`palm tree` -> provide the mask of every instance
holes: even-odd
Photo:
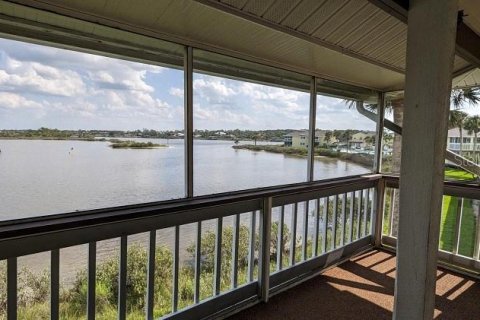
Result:
[[[332,139],[333,133],[332,131],[328,130],[325,132],[325,136],[324,139],[327,146],[328,147]]]
[[[477,152],[478,152],[477,147],[477,136],[480,131],[480,116],[471,116],[473,117],[468,117],[465,121],[465,128],[468,132],[469,135],[474,134],[474,141],[473,145],[474,149],[473,153],[474,159],[475,162],[478,163],[478,159]]]
[[[453,105],[455,109],[458,109],[462,107],[467,103],[470,105],[474,105],[480,102],[480,87],[475,87],[477,88],[472,88],[456,89],[452,90],[451,98],[452,102]]]
[[[352,138],[352,134],[353,136],[352,130],[348,129],[346,130],[344,130],[341,137],[342,137],[342,141],[343,140],[346,142],[347,146],[347,153],[349,152],[350,148],[350,141]]]
[[[453,109],[459,109],[468,103],[468,105],[474,105],[480,102],[480,87],[474,88],[465,88],[452,90],[451,98]],[[402,128],[403,124],[404,97],[392,99],[386,104],[386,111],[393,111],[393,122]],[[395,133],[393,138],[392,155],[392,163],[391,172],[398,174],[400,173],[401,152],[401,135]],[[394,201],[395,202],[393,216],[393,224],[392,228],[393,232],[393,236],[397,236],[398,224],[399,193],[397,192]],[[348,100],[346,102],[349,108],[354,108],[355,102]],[[377,105],[372,104],[366,109],[375,110]]]
[[[462,155],[463,147],[463,135],[464,123],[468,116],[468,114],[460,110],[451,110],[449,116],[449,128],[457,128],[459,129],[460,141],[460,149],[459,154]]]

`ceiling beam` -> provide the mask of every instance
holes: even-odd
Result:
[[[480,69],[480,36],[467,25],[463,21],[462,16],[462,12],[460,12],[457,26],[456,45],[456,54],[476,67]],[[368,0],[368,1],[406,24],[408,20],[408,16],[409,0]]]

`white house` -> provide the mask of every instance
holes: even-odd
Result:
[[[448,149],[449,149],[455,152],[459,152],[461,144],[460,130],[457,128],[448,130]],[[462,151],[474,151],[474,141],[475,137],[473,133],[469,135],[467,130],[463,129],[462,131],[463,141]],[[480,151],[480,137],[477,137],[477,151]]]
[[[375,132],[358,132],[354,134],[353,133],[352,138],[349,142],[350,148],[360,149],[364,149],[366,146],[370,146],[373,144],[372,143],[370,139],[375,138]]]
[[[300,130],[298,131],[293,131],[289,133],[284,136],[284,145],[294,147],[301,147],[308,148],[308,130]],[[326,130],[316,130],[315,137],[315,146],[322,145],[326,143],[325,138]],[[333,143],[337,141],[333,135],[332,135],[330,139],[329,143]]]

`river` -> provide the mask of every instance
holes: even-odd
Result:
[[[0,221],[59,213],[181,198],[184,192],[184,155],[183,140],[140,139],[141,141],[165,144],[169,147],[152,149],[112,149],[107,142],[36,140],[0,140]],[[230,141],[194,140],[194,195],[200,195],[299,182],[304,182],[307,175],[306,159],[272,153],[233,149],[234,142]],[[315,180],[367,173],[368,169],[356,164],[330,158],[318,157],[315,162]],[[87,246],[62,249],[61,256],[62,278],[68,283],[77,269],[86,265]],[[42,253],[21,258],[18,263],[38,271],[48,266],[48,253]],[[181,230],[181,255],[185,260],[187,247],[194,239],[195,226],[184,226]],[[100,261],[110,255],[118,245],[118,239],[99,242],[98,255]],[[159,231],[158,242],[171,247],[172,229]],[[129,236],[129,242],[146,244],[146,235]],[[248,223],[249,215],[244,215],[241,223]],[[204,229],[209,230],[214,222],[207,222]],[[225,224],[231,223],[227,218]]]

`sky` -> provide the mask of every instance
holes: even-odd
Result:
[[[145,128],[159,130],[183,129],[183,70],[145,64],[5,39],[0,39],[0,129],[36,129],[42,127],[74,130],[78,129],[135,130]],[[309,93],[195,73],[193,82],[194,96],[194,128],[211,130],[232,129],[254,130],[277,129],[308,129]],[[322,129],[343,129],[374,130],[375,124],[347,107],[343,100],[319,95],[317,99],[316,127]]]

